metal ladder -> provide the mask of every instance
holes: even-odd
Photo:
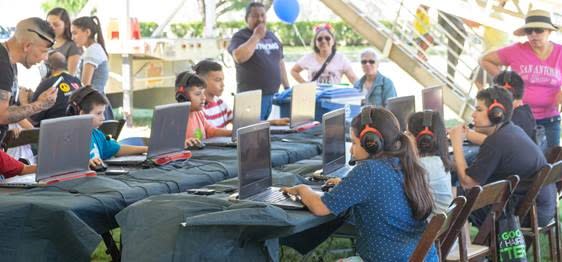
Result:
[[[430,33],[433,37],[433,43],[437,45],[429,48],[442,53],[438,56],[431,56],[429,61],[418,58],[418,54],[428,55],[415,42],[420,37],[413,27],[417,5],[422,4],[431,5],[430,7],[440,9],[439,1],[425,0],[379,0],[375,1],[361,0],[321,0],[324,4],[351,26],[370,43],[417,81],[424,87],[443,85],[444,103],[462,119],[470,120],[473,109],[473,99],[477,91],[474,82],[476,75],[471,76],[473,69],[477,67],[479,57],[483,54],[482,39],[478,34],[469,27],[465,26],[466,35],[458,30],[453,32],[444,28],[435,21],[431,23]],[[470,10],[477,8],[484,10],[494,10],[502,12],[512,20],[517,19],[522,22],[522,18],[527,9],[523,10],[516,4],[517,11],[511,11],[493,6],[490,1],[478,0],[449,0],[457,2],[471,2],[472,6]],[[447,41],[452,41],[452,45],[461,46],[463,50],[461,55],[456,56],[454,52],[449,54],[459,59],[456,65],[447,60],[447,52],[451,51]],[[486,17],[476,21],[483,24],[497,25],[498,21]],[[459,14],[459,10],[444,9],[456,16],[473,17],[469,14]],[[454,37],[455,33],[464,35],[465,40],[463,44]],[[441,16],[449,27],[454,28],[446,16]],[[455,69],[453,74],[446,72],[447,65]],[[391,21],[391,25],[383,25],[382,20]],[[434,65],[443,64],[439,69]],[[515,1],[518,5],[521,1]]]

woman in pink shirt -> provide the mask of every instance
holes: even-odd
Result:
[[[557,31],[558,27],[552,24],[549,12],[541,10],[531,10],[525,18],[525,25],[515,31],[514,36],[527,36],[528,41],[511,45],[488,53],[481,58],[480,64],[490,75],[497,76],[501,71],[501,66],[509,66],[523,78],[525,90],[522,102],[530,106],[537,123],[545,127],[548,147],[558,146],[560,142],[560,114],[558,107],[562,100],[560,91],[562,84],[562,46],[548,40],[552,31]]]
[[[351,63],[346,57],[339,53],[336,53],[336,40],[329,24],[324,24],[315,27],[315,34],[312,45],[314,52],[306,55],[298,60],[291,70],[291,74],[296,81],[300,83],[309,82],[314,82],[321,84],[331,85],[340,83],[342,75],[345,75],[352,84],[358,79],[352,69]],[[308,76],[305,80],[300,73],[304,70],[308,71]]]

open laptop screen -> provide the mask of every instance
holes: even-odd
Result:
[[[324,114],[323,119],[323,143],[324,147],[323,154],[323,172],[325,176],[340,168],[345,165],[345,110],[343,108]]]
[[[236,94],[234,98],[234,113],[232,139],[234,142],[236,139],[236,133],[239,128],[255,124],[260,122],[261,110],[261,100],[262,94],[261,90],[253,90]]]
[[[423,110],[431,110],[435,112],[439,112],[439,113],[442,118],[444,117],[443,108],[443,87],[440,85],[441,86],[429,87],[422,90],[422,98]]]
[[[290,127],[292,128],[308,123],[313,122],[315,117],[316,95],[316,83],[306,83],[293,86],[293,91],[291,99],[291,104]]]
[[[265,190],[272,185],[271,164],[271,152],[270,137],[269,122],[260,123],[238,129],[238,145],[237,149],[238,159],[239,193],[239,198],[243,199],[261,192]]]
[[[415,96],[403,96],[401,97],[396,97],[388,99],[386,108],[394,114],[400,124],[400,129],[402,132],[406,130],[407,120],[410,114],[412,114],[415,110]]]
[[[36,177],[36,181],[46,179],[55,176],[77,172],[88,171],[90,152],[90,147],[93,124],[92,125],[93,117],[90,115],[80,115],[43,120],[41,124],[38,147],[38,159]]]
[[[189,102],[184,103],[170,104],[155,107],[151,129],[151,133],[149,143],[149,147],[147,156],[150,158],[165,154],[184,151],[185,137],[190,106]]]

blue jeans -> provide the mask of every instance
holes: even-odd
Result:
[[[273,95],[262,95],[261,108],[261,120],[267,120],[272,110],[272,107]]]
[[[550,148],[554,146],[559,146],[560,142],[560,136],[561,128],[560,126],[561,120],[560,116],[555,116],[553,117],[544,119],[536,120],[536,124],[544,126],[547,143],[547,148]]]

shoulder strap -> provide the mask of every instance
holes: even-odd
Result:
[[[312,77],[311,82],[313,82],[317,80],[324,71],[327,66],[335,55],[336,52],[333,52],[326,60],[322,66],[319,71],[317,71],[315,75]]]

